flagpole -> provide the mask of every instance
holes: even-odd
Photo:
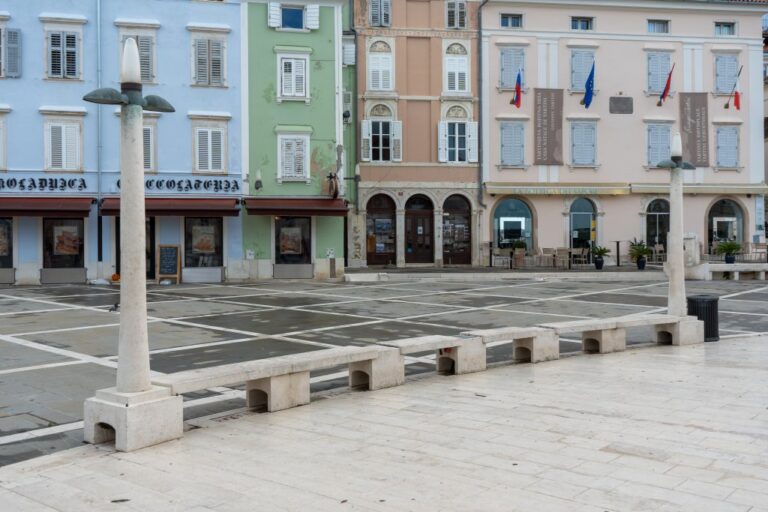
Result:
[[[730,103],[736,91],[736,90],[741,73],[743,69],[743,65],[741,65],[735,81],[734,85],[726,103],[724,107],[725,109],[729,109],[730,107]]]

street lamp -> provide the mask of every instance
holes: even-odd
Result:
[[[121,90],[106,88],[94,90],[83,98],[86,102],[121,106],[120,175],[121,257],[120,317],[116,387],[97,391],[95,397],[86,400],[84,415],[85,441],[93,443],[105,442],[114,437],[117,450],[129,451],[181,436],[182,412],[181,397],[172,396],[168,388],[153,386],[150,379],[146,297],[145,208],[143,159],[143,110],[159,112],[175,112],[170,103],[158,96],[142,96],[142,90],[138,49],[135,39],[127,38],[124,45],[120,74]]]
[[[683,160],[682,141],[680,133],[674,133],[671,148],[671,158],[658,163],[656,167],[670,169],[670,228],[667,242],[668,246],[667,268],[669,281],[668,302],[668,314],[681,317],[687,315],[685,284],[683,233],[683,179],[682,170],[691,170],[696,169],[693,165]]]

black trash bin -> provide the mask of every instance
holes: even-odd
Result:
[[[709,342],[719,341],[719,335],[718,296],[712,295],[693,295],[687,297],[687,313],[691,316],[695,316],[700,320],[704,322],[704,341]]]

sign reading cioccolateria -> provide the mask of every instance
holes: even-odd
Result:
[[[540,89],[534,89],[535,106],[534,117],[534,165],[563,165],[563,139],[562,135],[563,117],[563,89]]]
[[[708,103],[707,93],[680,93],[680,111],[681,133],[683,148],[683,159],[698,167],[709,167],[709,143],[708,120]]]

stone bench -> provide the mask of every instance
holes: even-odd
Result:
[[[372,390],[400,385],[404,380],[403,358],[397,350],[378,346],[366,347],[339,347],[265,359],[248,361],[213,367],[183,371],[154,378],[152,384],[169,388],[174,396],[215,387],[228,387],[245,383],[246,389],[246,405],[250,408],[264,408],[271,412],[307,404],[310,400],[310,371],[326,369],[341,365],[349,365],[349,387],[358,388],[365,387]]]
[[[705,262],[698,265],[686,267],[686,279],[713,280],[724,279],[727,273],[734,280],[739,280],[743,277],[751,277],[756,280],[765,280],[768,272],[768,263],[753,262],[728,264],[724,263],[715,263]]]
[[[447,374],[461,374],[482,371],[486,369],[486,352],[485,345],[480,337],[432,335],[391,341],[380,342],[381,345],[398,349],[402,356],[419,352],[436,351],[436,368],[438,373]]]
[[[652,315],[639,315],[628,317],[617,317],[605,319],[592,319],[553,323],[540,324],[539,327],[551,329],[559,336],[563,334],[582,333],[582,348],[585,353],[607,353],[626,350],[626,328],[644,326],[655,326],[657,342],[678,345],[690,344],[703,342],[704,336],[703,323],[694,317],[680,317],[669,315]]]
[[[529,362],[533,363],[559,359],[559,338],[553,330],[539,327],[510,327],[505,328],[471,331],[460,334],[464,336],[479,336],[485,344],[494,343],[502,344],[511,342],[513,346],[513,358],[515,362]]]

